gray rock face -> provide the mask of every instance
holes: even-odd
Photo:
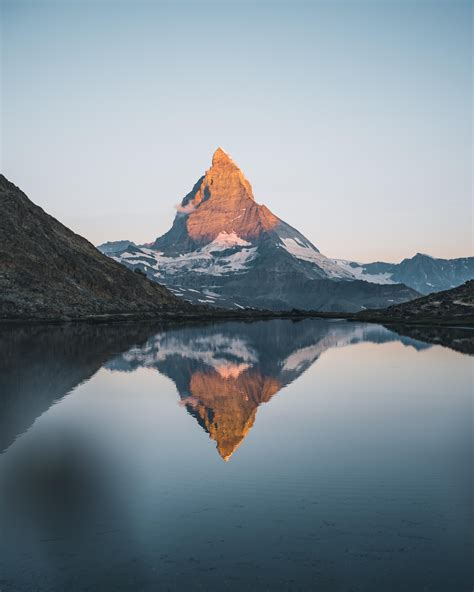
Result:
[[[306,237],[273,214],[266,206],[256,203],[250,184],[238,167],[221,148],[214,155],[211,167],[183,199],[171,229],[149,246],[128,245],[123,249],[116,243],[100,249],[128,267],[141,269],[149,278],[162,283],[177,295],[195,303],[236,308],[248,307],[287,310],[293,309],[354,312],[368,308],[383,307],[415,298],[419,294],[403,285],[378,285],[357,280],[354,274],[323,255]]]
[[[174,296],[165,288],[129,270],[102,254],[88,241],[74,233],[30,201],[24,193],[0,174],[0,296],[0,320],[25,319],[77,319],[81,318],[163,312],[188,308],[186,304]]]
[[[130,246],[135,246],[134,242],[127,240],[121,240],[119,241],[109,241],[104,243],[97,247],[103,254],[111,255],[115,253],[120,252],[124,250]]]

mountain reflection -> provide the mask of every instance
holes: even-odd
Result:
[[[141,591],[206,589],[294,589],[294,573],[301,575],[301,590],[348,590],[358,581],[364,590],[407,589],[465,590],[469,575],[469,512],[472,427],[469,420],[471,387],[469,359],[426,343],[419,327],[410,338],[376,325],[310,319],[297,322],[287,320],[170,326],[138,324],[7,327],[0,328],[0,445],[4,451],[0,456],[0,588],[6,592],[28,590],[82,592],[86,590]],[[468,333],[429,333],[438,343],[468,344]],[[440,566],[428,581],[418,565]],[[221,462],[234,454],[227,467]]]
[[[193,394],[182,401],[188,412],[196,418],[199,423],[217,444],[217,449],[223,460],[228,460],[253,425],[257,408],[260,404],[269,400],[282,387],[278,381],[270,377],[265,377],[257,370],[245,371],[238,376],[223,377],[212,371],[195,372],[191,377],[190,384],[190,390]]]
[[[317,321],[306,319],[301,321],[283,320],[263,321],[250,323],[232,322],[215,325],[175,329],[159,332],[141,346],[132,349],[107,364],[111,371],[132,371],[140,367],[153,368],[172,379],[176,385],[182,404],[216,443],[217,452],[227,462],[254,424],[258,406],[267,402],[283,388],[295,380],[328,349],[365,341],[379,343],[403,339],[394,333],[380,326],[342,323],[335,321]],[[420,349],[430,346],[408,338],[406,343]]]
[[[281,390],[295,380],[327,350],[365,341],[375,343],[398,341],[420,350],[431,346],[424,341],[451,347],[465,353],[473,353],[472,331],[443,328],[396,328],[395,332],[378,325],[309,319],[299,321],[279,320],[244,322],[226,322],[207,325],[176,326],[148,323],[101,325],[76,324],[52,326],[2,326],[0,336],[0,450],[4,450],[56,401],[68,394],[78,385],[88,380],[103,366],[112,371],[129,372],[142,367],[151,368],[168,377],[175,383],[182,405],[215,442],[219,455],[227,461],[244,439],[254,424],[258,407],[267,402]]]

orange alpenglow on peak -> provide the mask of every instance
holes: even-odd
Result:
[[[185,404],[216,443],[217,450],[223,461],[228,461],[232,455],[245,438],[254,423],[257,409],[261,404],[269,401],[283,386],[277,378],[263,375],[258,369],[254,369],[245,364],[234,368],[235,372],[225,373],[214,369],[198,370],[192,374],[189,385],[191,396],[183,400]]]
[[[186,227],[189,237],[198,244],[205,244],[213,240],[222,232],[229,234],[235,233],[239,237],[245,240],[251,240],[257,238],[262,232],[269,231],[281,221],[265,207],[255,202],[251,185],[245,177],[243,173],[227,153],[220,146],[214,153],[211,167],[196,185],[192,192],[185,197],[181,205],[181,212],[187,214]]]
[[[212,166],[217,166],[220,164],[231,164],[235,166],[236,166],[229,154],[222,148],[218,147],[215,151],[212,158]]]

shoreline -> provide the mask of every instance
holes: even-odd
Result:
[[[155,322],[164,323],[185,323],[223,321],[250,321],[280,319],[303,319],[307,318],[344,320],[352,322],[362,322],[373,323],[391,326],[448,327],[470,330],[474,328],[474,317],[457,317],[435,318],[430,317],[410,318],[396,318],[388,316],[375,314],[340,312],[308,311],[295,310],[291,311],[269,311],[243,310],[239,311],[218,309],[214,311],[190,313],[190,312],[173,311],[167,312],[117,313],[76,317],[62,317],[50,318],[46,317],[12,318],[0,318],[0,326],[23,325],[65,325],[75,323],[87,323],[92,324],[115,323]]]

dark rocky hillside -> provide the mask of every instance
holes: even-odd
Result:
[[[189,305],[173,295],[165,288],[130,270],[102,254],[88,241],[70,230],[29,200],[23,192],[0,174],[0,320],[27,319],[78,319],[103,316],[155,314],[189,309]]]
[[[474,325],[474,280],[471,280],[453,289],[431,294],[402,304],[391,306],[384,310],[370,310],[357,314],[356,319],[395,323],[402,323]]]

